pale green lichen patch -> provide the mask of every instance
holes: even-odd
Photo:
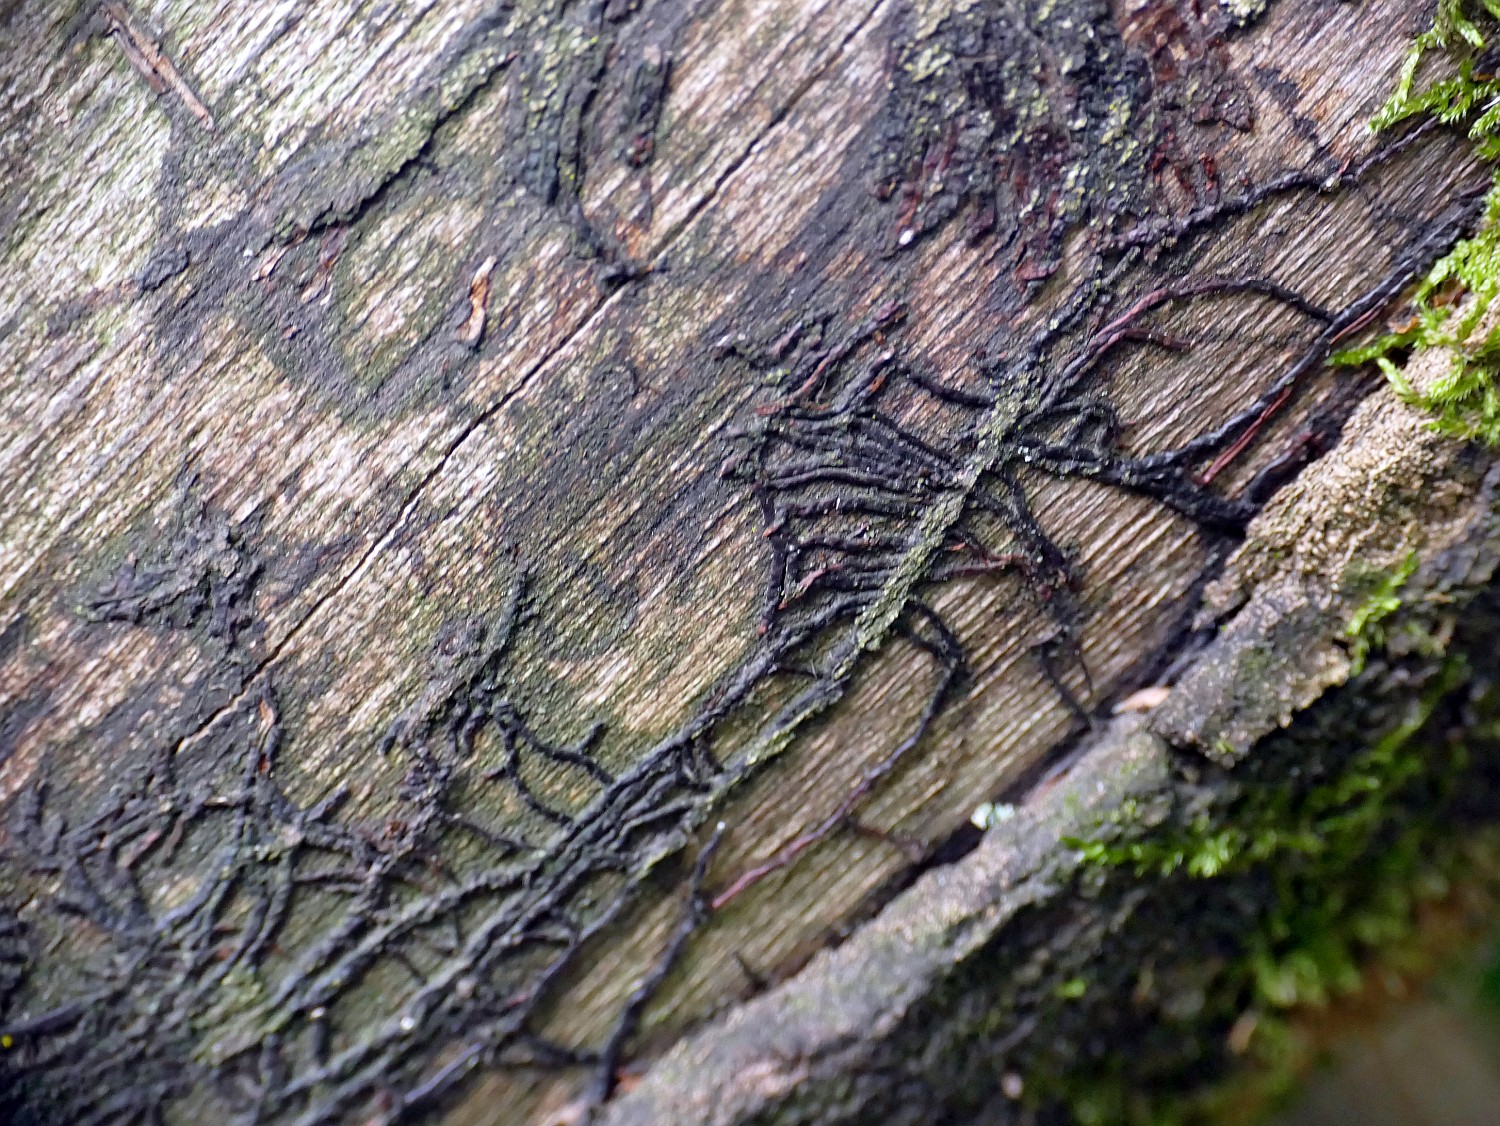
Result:
[[[1262,16],[1268,8],[1268,0],[1220,0],[1220,6],[1236,20],[1241,23],[1247,23]]]

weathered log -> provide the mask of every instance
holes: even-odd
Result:
[[[1367,128],[1431,12],[1419,4],[1160,0],[683,2],[674,0],[455,2],[411,7],[81,4],[3,13],[3,428],[0,449],[0,833],[0,1074],[12,1113],[46,1121],[577,1121],[630,1086],[606,1112],[618,1121],[953,1120],[1001,1099],[1010,1053],[1049,1021],[1059,976],[1021,998],[974,966],[1059,948],[1109,964],[1102,935],[1152,887],[1079,889],[1076,838],[1145,795],[1167,820],[1213,777],[1286,769],[1306,742],[1250,749],[1357,670],[1345,628],[1383,570],[1430,594],[1427,649],[1379,661],[1319,709],[1366,732],[1406,722],[1376,697],[1440,680],[1448,647],[1484,649],[1455,607],[1485,618],[1493,539],[1487,455],[1436,432],[1366,369],[1329,367],[1333,351],[1395,318],[1412,283],[1479,224],[1490,171],[1455,130]],[[974,848],[973,811],[1000,796],[1024,810]],[[944,1029],[943,1060],[921,1058],[922,1029]],[[1056,943],[1038,925],[1084,919]]]

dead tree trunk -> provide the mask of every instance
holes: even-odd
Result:
[[[1455,131],[1367,128],[1433,5],[1321,0],[474,0],[354,7],[217,3],[12,5],[0,12],[0,342],[0,856],[0,1095],[17,1121],[576,1123],[602,1105],[621,1122],[930,1121],[1041,1112],[1019,1063],[1085,964],[1119,972],[1094,997],[1131,995],[1107,936],[1154,891],[1148,881],[1081,904],[1072,836],[1241,768],[1248,750],[1363,663],[1343,631],[1375,572],[1400,568],[1449,631],[1413,661],[1484,640],[1453,622],[1490,567],[1487,458],[1432,431],[1365,369],[1329,367],[1332,351],[1399,315],[1403,293],[1478,223],[1489,174]],[[1429,685],[1392,657],[1330,711],[1367,734],[1408,720],[1372,707],[1370,684]],[[966,857],[975,807],[1002,796],[1023,808]],[[1218,943],[1185,908],[1138,935]]]

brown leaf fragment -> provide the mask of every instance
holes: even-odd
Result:
[[[472,278],[469,291],[470,309],[469,315],[457,333],[458,340],[472,347],[477,346],[484,332],[491,289],[491,275],[496,263],[495,257],[490,256],[480,265]]]
[[[1117,715],[1128,713],[1144,712],[1152,710],[1164,702],[1171,692],[1171,687],[1158,685],[1141,689],[1131,694],[1114,706],[1113,713]]]

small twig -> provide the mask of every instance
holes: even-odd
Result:
[[[161,95],[170,89],[211,133],[216,125],[212,114],[179,72],[172,61],[155,41],[136,26],[124,4],[115,0],[111,0],[103,9],[113,34],[131,64],[156,94]]]

